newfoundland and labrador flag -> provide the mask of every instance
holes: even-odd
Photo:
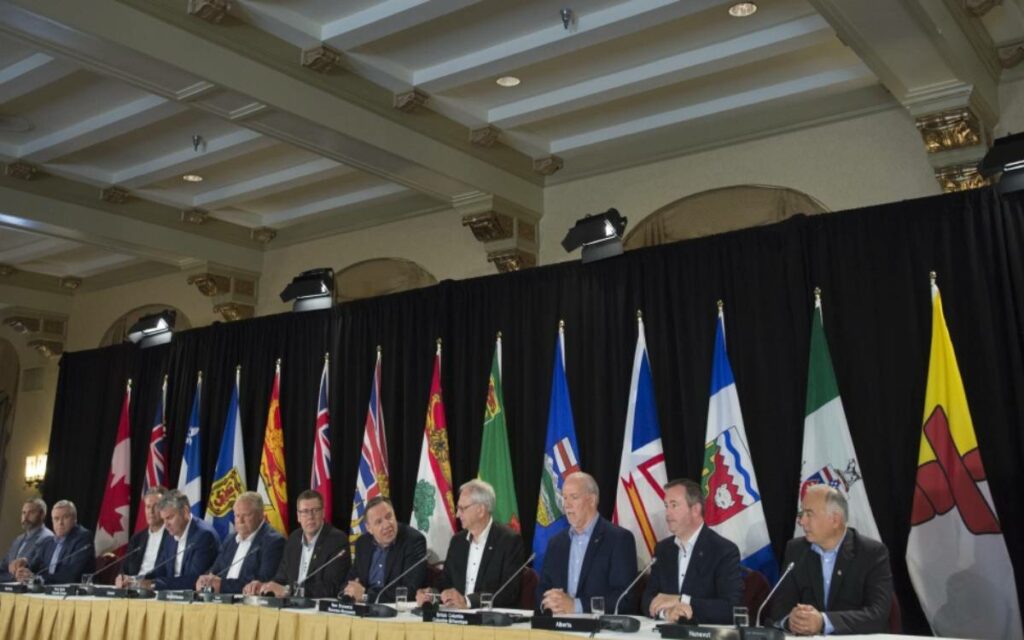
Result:
[[[653,383],[642,319],[638,318],[638,337],[635,352],[616,495],[614,522],[632,532],[636,543],[638,566],[644,566],[649,562],[658,541],[669,534],[664,515],[664,486],[667,482],[667,473],[654,394]]]
[[[131,398],[131,380],[129,379],[123,401],[113,453],[97,524],[94,542],[97,557],[111,551],[119,556],[126,550],[129,538],[129,514],[131,497],[130,484],[130,427],[129,414]]]
[[[242,438],[242,430],[239,404],[240,400],[239,394],[241,366],[236,368],[233,391],[229,401],[229,407],[213,479],[207,503],[206,521],[212,524],[222,541],[234,532],[234,519],[233,506],[237,498],[247,490],[246,474]]]
[[[441,347],[439,339],[434,362],[418,471],[414,494],[414,505],[410,521],[412,527],[425,535],[430,563],[445,562],[450,542],[456,531],[447,428],[440,380],[441,362]]]
[[[718,533],[735,543],[740,549],[741,564],[762,573],[773,583],[778,579],[778,564],[772,550],[761,499],[748,446],[736,385],[728,358],[725,342],[724,315],[720,305],[716,327],[704,461],[701,483],[705,499],[705,523]]]
[[[935,635],[978,638],[1023,638],[1014,572],[993,504],[952,342],[944,318],[939,290],[932,282],[932,333],[922,432],[906,557],[910,576],[922,607]]]

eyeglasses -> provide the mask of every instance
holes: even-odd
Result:
[[[457,505],[457,513],[461,513],[476,505],[478,503],[470,503],[472,504],[464,505]]]
[[[804,517],[810,518],[814,516],[814,511],[810,509],[806,509],[800,510],[796,513],[796,520],[800,520]]]
[[[304,509],[300,509],[296,511],[297,515],[302,516],[312,516],[323,511],[323,507],[316,507],[318,508]]]

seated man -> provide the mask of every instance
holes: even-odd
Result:
[[[15,575],[17,580],[27,582],[37,575],[47,584],[61,584],[78,583],[84,573],[93,573],[95,569],[95,550],[93,533],[77,523],[77,509],[71,501],[61,499],[52,508],[53,536],[47,539],[42,545],[39,553],[31,560],[20,558],[15,560],[16,570]]]
[[[737,546],[704,525],[704,508],[701,488],[694,480],[673,480],[665,485],[664,499],[666,520],[672,536],[660,541],[655,548],[656,562],[652,568],[642,599],[642,611],[652,617],[677,622],[693,621],[703,624],[731,624],[733,619],[732,607],[740,604],[743,587],[740,571],[740,554]]]
[[[540,611],[557,615],[590,611],[592,596],[603,596],[607,612],[614,612],[617,600],[637,574],[636,542],[630,532],[609,522],[598,514],[599,489],[593,477],[583,472],[577,472],[569,475],[562,484],[563,508],[570,526],[556,534],[549,541],[537,592]],[[635,612],[637,599],[631,592],[622,599],[618,613],[631,614]]]
[[[367,601],[393,602],[395,598],[395,587],[405,586],[411,595],[426,584],[426,563],[421,561],[427,556],[425,537],[419,532],[397,521],[390,499],[378,496],[368,501],[364,512],[368,533],[362,535],[356,542],[354,562],[349,573],[349,579],[343,593],[358,602],[365,596]],[[399,581],[382,592],[385,587],[417,562],[421,563]]]
[[[218,593],[240,594],[244,586],[253,580],[264,581],[272,579],[280,563],[285,544],[285,538],[270,526],[264,515],[264,504],[260,494],[253,492],[245,492],[238,496],[233,507],[235,535],[229,536],[208,574],[200,576],[195,585],[197,591],[209,588]]]
[[[30,564],[41,551],[44,542],[53,537],[53,532],[45,526],[46,504],[41,498],[32,498],[25,502],[21,510],[20,522],[23,533],[17,536],[12,543],[9,550],[0,563],[0,582],[9,582],[14,581],[17,568],[15,561],[20,558],[24,559],[25,564]]]
[[[122,574],[130,576],[144,575],[152,571],[155,567],[165,541],[171,538],[166,532],[160,513],[159,505],[168,490],[161,487],[157,487],[147,491],[143,498],[143,507],[147,527],[133,535],[129,541],[125,559],[121,570]]]
[[[768,618],[795,635],[866,634],[886,631],[893,594],[893,585],[887,550],[883,544],[859,534],[856,530],[847,526],[848,510],[846,497],[834,488],[820,484],[809,487],[804,495],[798,521],[806,536],[792,540],[787,545],[783,566],[795,562],[794,570],[780,585],[770,605]]]
[[[141,586],[162,590],[182,590],[193,589],[197,579],[210,568],[219,550],[218,536],[210,524],[192,516],[188,497],[178,490],[170,490],[159,503],[160,515],[170,538],[165,544],[154,568],[141,582]],[[116,583],[124,584],[123,575]]]
[[[336,597],[341,587],[350,564],[347,535],[324,520],[324,504],[322,496],[317,491],[307,490],[298,495],[296,512],[299,520],[300,528],[291,533],[285,545],[282,558],[272,579],[266,583],[256,578],[245,585],[242,592],[248,595],[270,594],[282,598],[291,587],[293,593],[296,586],[302,586],[306,597],[313,598]],[[334,560],[342,552],[344,557]]]
[[[493,521],[492,513],[497,499],[491,485],[481,480],[471,480],[461,486],[456,511],[465,532],[455,535],[451,540],[440,583],[442,605],[451,608],[479,608],[481,593],[495,593],[521,566],[525,559],[524,545],[521,537],[507,526]],[[517,607],[520,593],[519,579],[518,574],[494,600],[493,607],[508,608]],[[419,589],[415,598],[420,606],[431,599],[428,589]]]

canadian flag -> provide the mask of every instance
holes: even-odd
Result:
[[[131,396],[131,380],[129,380],[123,402],[113,454],[95,535],[95,546],[97,557],[111,551],[119,556],[125,552],[129,538],[129,516],[131,495],[130,488],[130,436],[129,411]]]

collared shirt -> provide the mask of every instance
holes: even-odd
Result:
[[[587,524],[582,532],[577,532],[574,527],[569,527],[570,546],[567,593],[574,598],[576,612],[582,612],[582,603],[580,599],[575,597],[578,588],[578,584],[582,569],[584,558],[599,516],[596,513],[592,520]]]
[[[140,576],[146,574],[153,570],[156,563],[164,531],[164,527],[162,525],[156,532],[149,531],[149,533],[139,572]]]
[[[846,536],[846,531],[833,549],[827,551],[817,544],[813,542],[810,547],[820,558],[822,571],[824,604],[822,608],[826,607],[829,600],[830,588],[836,562],[838,555]],[[822,610],[823,622],[823,634],[828,635],[833,634],[834,628],[826,613]]]
[[[680,601],[686,604],[690,604],[691,595],[683,593],[683,585],[688,566],[694,550],[695,543],[704,526],[703,522],[690,537],[690,538],[684,541],[677,537],[673,540],[678,548],[678,590],[680,594]]]
[[[66,541],[67,536],[55,537],[55,545],[51,557],[48,569],[48,571],[51,575],[55,573],[61,556],[63,551],[63,547]]]
[[[299,569],[297,579],[297,583],[303,583],[307,575],[317,540],[322,531],[323,527],[322,525],[315,535],[307,542],[305,534],[302,535],[300,539],[302,545]]]
[[[236,534],[235,538],[237,545],[236,551],[233,557],[230,567],[226,576],[227,579],[237,579],[239,578],[243,562],[242,560],[250,550],[253,541],[256,536],[265,523],[265,520],[259,527],[246,538],[242,539],[240,534]]]
[[[187,546],[187,540],[192,524],[192,518],[189,518],[188,524],[180,537],[175,537],[177,544],[174,566],[174,577],[178,577],[181,575],[183,560]]]
[[[372,555],[368,578],[369,586],[379,588],[383,586],[385,582],[385,570],[388,554],[392,546],[383,547],[379,546],[374,540],[374,550]]]
[[[42,525],[40,525],[21,534],[14,539],[7,554],[3,559],[0,569],[0,574],[5,573],[10,563],[19,558],[28,558],[46,538],[52,537],[52,533]]]
[[[470,546],[467,560],[466,581],[464,595],[468,595],[475,592],[475,587],[477,578],[486,544],[493,522],[493,517],[479,536],[474,539],[470,533]]]

